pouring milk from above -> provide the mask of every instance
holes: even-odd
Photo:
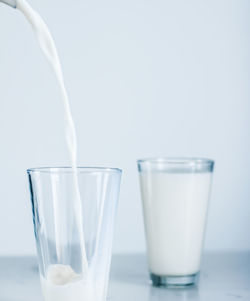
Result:
[[[77,220],[82,257],[82,274],[76,274],[70,266],[57,264],[51,266],[47,272],[46,279],[42,279],[42,287],[45,299],[52,301],[61,300],[59,301],[70,300],[67,298],[74,298],[71,300],[82,300],[82,292],[85,291],[85,298],[87,293],[84,287],[88,277],[88,264],[86,254],[83,227],[81,215],[82,208],[78,183],[77,168],[77,141],[75,127],[71,112],[68,96],[65,86],[61,64],[55,44],[51,34],[46,24],[37,12],[24,0],[0,0],[0,1],[20,11],[31,25],[42,51],[53,70],[60,88],[62,103],[64,108],[65,126],[65,134],[68,150],[70,155],[71,165],[74,172],[74,183],[75,197],[72,201],[72,206],[74,206],[75,216]],[[59,218],[55,217],[55,230],[57,239],[56,244],[58,263],[61,259],[60,244],[60,236],[61,227],[59,222]],[[59,206],[59,204],[55,202],[55,206]],[[55,215],[58,211],[60,210],[55,210]]]

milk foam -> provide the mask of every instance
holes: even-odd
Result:
[[[41,277],[41,285],[45,301],[84,301],[82,300],[91,301],[104,301],[103,292],[103,283],[94,282],[90,279],[82,278],[82,276],[78,274],[68,265],[63,265],[58,264],[54,265],[51,265],[47,272],[46,278]]]
[[[76,274],[70,266],[66,265],[51,265],[47,272],[46,278],[41,277],[41,285],[45,301],[77,301],[88,300],[92,301],[93,299],[91,296],[91,287],[93,286],[88,286],[86,280],[82,279],[80,275]]]

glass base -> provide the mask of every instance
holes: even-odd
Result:
[[[157,286],[157,287],[161,286],[177,288],[185,287],[189,286],[194,285],[197,283],[199,277],[199,273],[193,274],[194,275],[178,276],[159,276],[152,273],[151,272],[150,276],[153,286]]]

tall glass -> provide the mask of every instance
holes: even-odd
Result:
[[[212,160],[196,158],[153,158],[153,159],[138,160],[138,165],[144,214],[144,221],[146,234],[148,258],[151,279],[154,286],[184,286],[194,284],[199,273],[207,214],[208,203],[210,192],[214,163]]]
[[[109,168],[82,168],[78,167],[77,172],[69,168],[40,168],[28,169],[28,173],[33,213],[34,230],[35,234],[42,290],[45,301],[105,301],[106,299],[110,265],[114,223],[118,199],[121,175],[121,170]]]

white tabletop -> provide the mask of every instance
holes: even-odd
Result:
[[[250,253],[211,253],[204,256],[202,271],[198,287],[191,287],[184,289],[176,289],[154,288],[149,284],[146,260],[145,255],[113,255],[109,293],[108,300],[113,301],[153,301],[168,300],[175,301],[180,300],[185,301],[189,300],[196,301],[223,301],[227,300],[250,301]],[[12,257],[0,257],[0,301],[42,301],[36,259],[29,257]]]

